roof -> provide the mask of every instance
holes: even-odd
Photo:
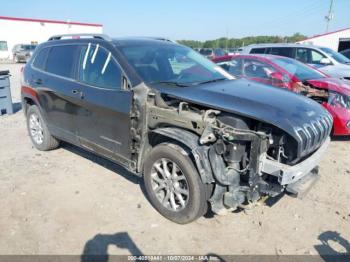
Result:
[[[165,38],[157,37],[125,37],[121,38],[114,38],[112,39],[113,43],[119,46],[129,46],[143,44],[141,45],[150,44],[160,44],[158,43],[167,44],[171,44],[169,45],[176,44],[176,43]]]
[[[74,22],[68,21],[52,20],[38,19],[24,18],[10,17],[4,16],[0,16],[0,20],[4,20],[19,21],[34,22],[45,23],[62,24],[71,25],[90,26],[97,27],[101,27],[104,25],[100,24],[90,23]]]
[[[328,35],[337,33],[342,32],[348,30],[350,30],[350,28],[344,28],[346,29],[341,29],[336,31],[324,33],[323,34],[315,35],[313,36],[300,41],[299,42],[307,41],[312,39]]]

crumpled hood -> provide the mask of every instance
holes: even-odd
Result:
[[[320,79],[310,80],[305,81],[318,88],[329,90],[337,92],[348,95],[350,95],[350,81],[348,80],[339,79],[335,78],[324,78]]]
[[[247,117],[271,124],[278,127],[297,139],[298,134],[296,133],[295,128],[302,127],[305,123],[309,123],[322,115],[328,115],[328,113],[322,106],[310,99],[292,92],[243,79],[237,79],[186,87],[173,87],[161,85],[153,87],[162,93],[172,97],[197,104]]]

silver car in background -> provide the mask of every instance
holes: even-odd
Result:
[[[33,53],[35,48],[36,48],[36,45],[30,44],[17,44],[13,47],[12,52],[14,62],[18,63],[21,62],[26,62],[29,60]]]
[[[322,47],[311,45],[281,43],[283,44],[256,44],[247,46],[243,48],[241,54],[269,54],[290,57],[315,67],[326,74],[332,77],[339,78],[344,78],[350,80],[350,59],[339,53],[331,49],[326,47]]]

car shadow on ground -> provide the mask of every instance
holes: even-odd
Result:
[[[22,104],[19,102],[14,103],[12,104],[13,108],[13,112],[14,114],[20,111],[21,111],[22,107]]]
[[[81,262],[93,262],[97,261],[102,262],[109,261],[108,248],[111,244],[118,248],[127,250],[129,254],[136,256],[142,256],[143,254],[142,252],[134,242],[126,231],[113,234],[99,234],[95,235],[92,239],[88,240],[85,245],[81,257]]]
[[[84,247],[83,252],[81,256],[81,262],[98,262],[117,261],[121,260],[123,261],[130,260],[134,261],[136,259],[129,259],[123,258],[119,259],[114,257],[108,254],[108,249],[110,246],[114,246],[120,249],[126,249],[131,256],[145,256],[140,249],[132,239],[127,232],[119,232],[114,234],[97,234],[91,239],[87,241]],[[214,253],[209,253],[204,255],[202,261],[207,261],[211,260],[220,261],[226,261],[221,256]],[[146,259],[148,258],[143,258],[142,261],[150,261]],[[156,260],[157,261],[161,261],[164,259]]]
[[[315,245],[315,248],[324,261],[328,262],[329,261],[350,261],[350,245],[349,241],[342,237],[339,232],[333,231],[325,231],[319,235],[318,240],[322,243],[319,245]],[[341,249],[341,251],[338,250]]]
[[[132,173],[120,165],[117,164],[109,160],[99,156],[95,154],[85,150],[77,146],[68,143],[62,142],[60,147],[80,156],[93,162],[121,176],[134,184],[142,184],[142,178]]]
[[[331,139],[331,141],[336,141],[334,142],[341,141],[350,141],[350,136],[332,136]]]

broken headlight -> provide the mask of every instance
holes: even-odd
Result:
[[[329,94],[329,98],[328,103],[333,106],[338,107],[347,108],[345,109],[350,109],[350,96],[345,95],[340,93],[334,92],[330,92]]]

